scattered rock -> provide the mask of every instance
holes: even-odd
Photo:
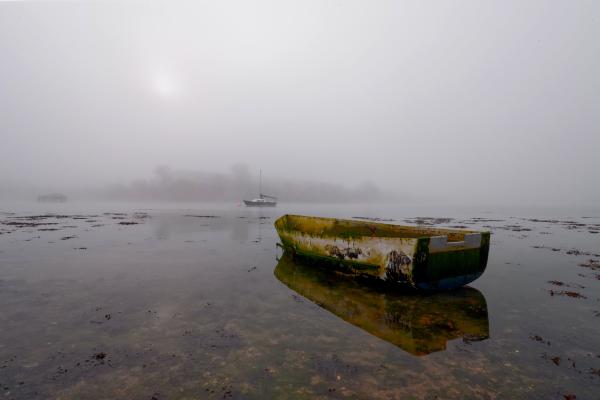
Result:
[[[592,253],[593,252],[588,252],[577,249],[570,249],[565,252],[565,253],[569,255],[580,256],[589,256],[600,257],[600,254]],[[533,245],[532,248],[541,249],[547,249],[551,250],[555,252],[563,251],[564,250],[559,248],[553,247],[549,247],[542,245]]]
[[[587,252],[576,249],[571,249],[566,252],[566,254],[578,256],[589,256],[600,257],[600,254],[590,253],[592,252]]]
[[[539,335],[535,334],[531,336],[530,335],[530,339],[534,340],[535,341],[546,344],[549,346],[550,345],[550,341],[547,341],[543,339],[544,338]]]
[[[424,225],[431,226],[440,224],[444,224],[452,222],[454,220],[453,218],[437,217],[416,217],[412,218],[406,219],[403,221],[410,223],[412,223],[418,225]]]
[[[384,219],[377,217],[367,217],[355,216],[351,218],[376,222],[386,222],[384,221],[390,222],[395,220],[393,219]]]
[[[577,284],[567,284],[561,281],[553,280],[552,280],[547,282],[550,283],[550,284],[561,287],[567,287],[571,288],[575,287],[581,289],[585,289],[585,286],[584,286]]]
[[[593,270],[597,270],[600,269],[600,260],[590,259],[586,262],[580,263],[578,264],[579,266],[589,268]]]
[[[551,296],[558,295],[563,296],[567,296],[573,298],[577,298],[586,299],[587,297],[577,292],[571,291],[559,291],[551,290],[551,289],[547,291],[549,292]]]
[[[518,225],[515,224],[511,225],[499,226],[493,227],[489,227],[491,228],[514,231],[515,232],[532,231],[532,229],[530,228],[525,227]]]

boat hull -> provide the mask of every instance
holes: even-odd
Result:
[[[274,207],[276,206],[276,202],[264,201],[266,202],[256,202],[252,201],[244,200],[244,204],[249,207]]]
[[[370,276],[391,283],[423,290],[440,290],[451,289],[468,284],[482,275],[486,267],[489,249],[490,232],[482,232],[403,226],[359,221],[289,215],[285,215],[274,223],[280,237],[282,246],[297,256],[330,268],[343,270],[351,273]]]

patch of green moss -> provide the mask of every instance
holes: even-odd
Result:
[[[350,238],[369,237],[417,238],[423,237],[442,236],[447,236],[449,241],[458,241],[463,240],[465,233],[472,232],[459,230],[405,226],[359,221],[329,218],[325,218],[291,215],[284,215],[275,222],[276,230],[288,232],[295,231],[319,237],[323,236],[350,239]]]
[[[369,264],[353,260],[344,259],[344,260],[311,252],[294,249],[291,249],[295,256],[303,260],[303,262],[310,264],[317,264],[320,266],[326,266],[343,272],[358,273],[364,273],[378,277],[380,268],[378,265]]]

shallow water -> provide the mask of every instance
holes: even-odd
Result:
[[[273,209],[250,209],[233,205],[37,205],[0,206],[0,393],[7,399],[49,399],[346,398],[516,398],[564,398],[572,393],[579,399],[600,399],[600,267],[577,265],[600,257],[600,219],[600,210],[537,210],[351,205],[283,205]],[[493,231],[487,271],[467,289],[424,298],[383,293],[341,280],[320,270],[312,274],[303,264],[288,263],[276,246],[275,218],[287,212],[336,217],[377,217],[403,224],[420,222]],[[19,219],[19,217],[54,213],[64,218]],[[448,220],[413,219],[426,216],[452,218]]]

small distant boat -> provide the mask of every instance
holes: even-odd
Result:
[[[261,169],[259,180],[259,197],[251,200],[243,200],[245,205],[249,207],[275,207],[277,203],[277,198],[273,196],[262,194],[262,171]]]
[[[276,206],[277,202],[276,203],[276,198],[262,194],[260,194],[259,197],[251,200],[243,200],[246,206],[255,207],[272,207]]]
[[[275,227],[280,237],[282,246],[293,254],[326,266],[364,276],[368,276],[403,286],[426,290],[452,289],[468,284],[482,275],[486,267],[489,249],[490,233],[473,231],[415,226],[403,226],[363,221],[347,220],[294,215],[284,215],[275,222]]]
[[[52,194],[47,194],[38,196],[37,201],[43,203],[63,203],[67,201],[67,196],[64,195],[59,193],[50,193]]]

